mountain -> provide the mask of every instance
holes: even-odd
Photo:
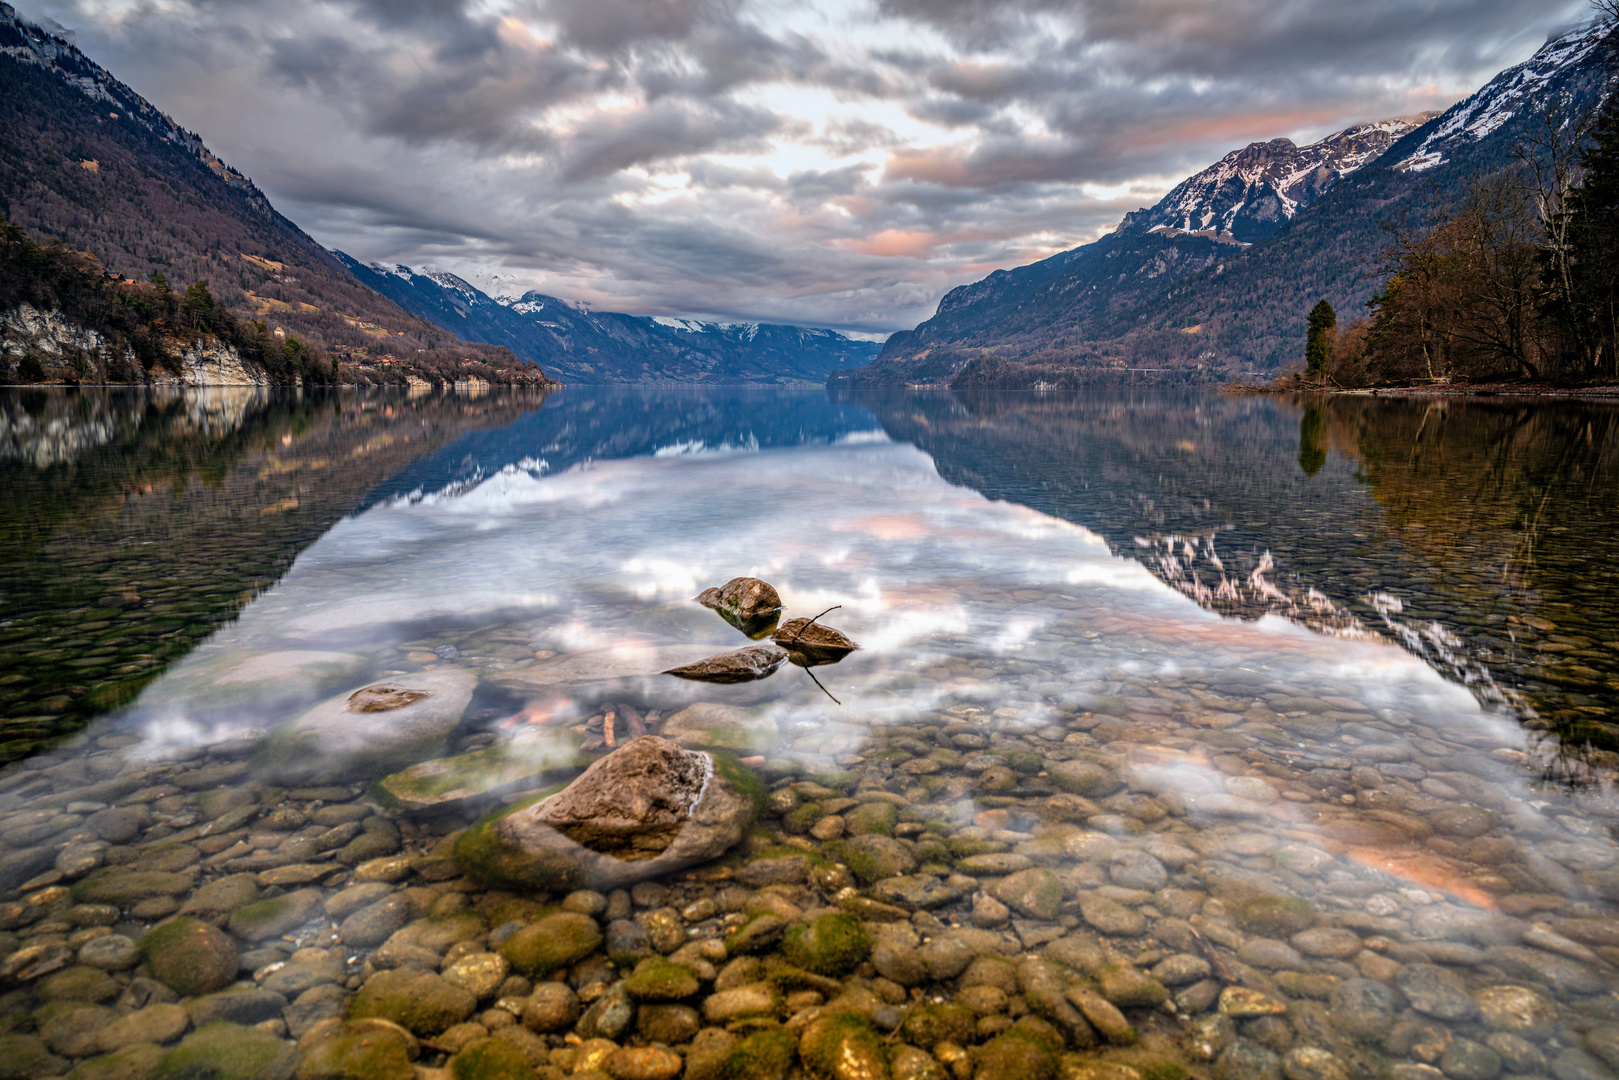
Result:
[[[1269,237],[1300,210],[1328,191],[1338,180],[1382,155],[1397,139],[1417,126],[1406,120],[1396,119],[1357,125],[1300,148],[1286,137],[1251,144],[1182,182],[1154,207],[1127,215],[1117,230],[1128,233],[1155,232],[1194,234],[1251,243]]]
[[[481,371],[523,368],[501,349],[466,344],[358,282],[335,258],[271,205],[251,180],[219,160],[203,142],[79,51],[72,42],[19,19],[12,7],[0,2],[0,174],[0,214],[34,238],[93,253],[107,272],[141,280],[161,271],[176,288],[205,279],[215,297],[237,316],[264,321],[342,360],[362,363],[397,356],[412,370],[447,371],[468,359]],[[346,376],[366,378],[365,370],[353,369]]]
[[[853,340],[835,331],[756,323],[718,323],[591,311],[534,291],[517,298],[493,298],[453,274],[377,264],[365,265],[339,251],[336,258],[358,279],[411,312],[469,340],[504,346],[520,357],[536,362],[565,382],[594,383],[639,382],[824,382],[832,375],[869,364],[882,348],[878,343]]]
[[[1303,149],[1279,142],[1246,147],[1178,186],[1156,206],[1127,215],[1118,229],[1097,241],[950,291],[933,316],[915,329],[890,336],[876,363],[839,380],[858,385],[946,383],[957,386],[1078,385],[1106,372],[1147,368],[1159,379],[1214,378],[1270,373],[1302,353],[1307,310],[1324,297],[1347,319],[1360,310],[1376,289],[1378,254],[1388,242],[1384,223],[1421,216],[1436,202],[1455,197],[1470,179],[1512,165],[1516,148],[1548,108],[1583,111],[1601,100],[1611,77],[1603,64],[1610,28],[1597,24],[1551,40],[1528,61],[1501,73],[1475,94],[1412,130],[1394,121],[1348,129]]]

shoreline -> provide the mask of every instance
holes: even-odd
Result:
[[[1561,386],[1539,383],[1453,383],[1422,386],[1394,386],[1351,388],[1340,387],[1326,388],[1236,384],[1222,387],[1220,392],[1234,394],[1319,394],[1329,396],[1427,397],[1509,397],[1532,398],[1609,399],[1619,400],[1619,384],[1588,386]]]

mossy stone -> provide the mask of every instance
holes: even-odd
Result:
[[[121,992],[121,985],[105,972],[85,965],[77,965],[52,974],[39,982],[36,987],[36,995],[43,1001],[71,1001],[97,1003],[110,1001]]]
[[[249,941],[257,941],[280,936],[297,927],[312,917],[320,907],[322,898],[319,890],[306,889],[246,904],[232,912],[227,925],[232,934]]]
[[[1015,1026],[992,1039],[973,1054],[976,1076],[992,1077],[996,1080],[1055,1080],[1061,1044],[1054,1048],[1047,1041],[1035,1037]]]
[[[114,1053],[91,1058],[80,1063],[68,1076],[67,1080],[148,1080],[160,1065],[167,1052],[155,1044],[146,1043],[129,1046]]]
[[[14,1034],[0,1037],[0,1080],[35,1080],[42,1077],[58,1075],[66,1070],[67,1062],[51,1053],[43,1040],[33,1035]]]
[[[810,829],[824,815],[821,802],[805,802],[794,807],[783,815],[783,827],[788,834],[800,835],[808,833]]]
[[[740,794],[752,803],[755,818],[765,808],[768,790],[762,777],[752,769],[742,764],[737,756],[722,750],[713,750],[708,752],[716,773],[728,782]]]
[[[908,1041],[929,1051],[939,1042],[950,1042],[965,1046],[974,1041],[977,1017],[968,1007],[952,1001],[946,1002],[931,1002],[912,1009],[903,1023],[902,1032]]]
[[[891,836],[898,819],[898,808],[890,803],[882,801],[873,801],[853,808],[845,814],[845,829],[852,836],[870,835]]]
[[[824,850],[828,856],[844,863],[862,884],[869,885],[881,880],[910,873],[916,869],[916,861],[910,849],[897,840],[886,836],[868,835],[857,837],[850,841],[835,841],[824,846]]]
[[[597,923],[586,915],[570,912],[560,912],[548,916],[514,934],[501,945],[500,952],[517,972],[529,978],[540,978],[585,958],[602,944],[603,936]]]
[[[811,920],[795,923],[787,928],[782,938],[781,951],[786,961],[817,975],[836,977],[850,972],[869,956],[872,946],[870,936],[860,921],[846,914],[834,913],[817,916]]]
[[[796,1062],[798,1039],[784,1027],[773,1027],[757,1031],[741,1040],[722,1060],[719,1070],[721,1080],[783,1080]]]
[[[522,1052],[511,1042],[492,1038],[473,1043],[452,1058],[449,1065],[449,1072],[453,1080],[533,1080],[535,1073]]]
[[[637,1001],[676,1001],[696,995],[701,987],[698,978],[689,968],[657,959],[649,959],[638,966],[632,975],[622,983],[622,990]]]
[[[889,1050],[880,1035],[865,1017],[857,1013],[836,1013],[815,1019],[804,1029],[799,1042],[799,1053],[805,1065],[814,1075],[832,1080],[889,1080]]]
[[[203,995],[223,989],[234,981],[238,970],[238,950],[230,937],[212,925],[193,918],[183,917],[157,927],[142,938],[138,948],[153,976],[183,997]]]
[[[471,992],[450,983],[435,973],[408,969],[396,969],[377,973],[363,985],[351,1003],[349,1013],[351,1019],[378,1018],[388,1020],[419,1036],[434,1035],[471,1016],[477,1005],[477,998]]]
[[[313,1046],[306,1048],[299,1069],[300,1080],[414,1080],[416,1074],[412,1059],[418,1051],[411,1035],[393,1024],[371,1019],[347,1022]]]
[[[168,896],[178,896],[191,891],[195,879],[190,874],[158,871],[136,871],[119,868],[108,868],[89,877],[72,887],[71,894],[74,901],[81,904],[110,904],[125,907],[142,900]]]
[[[1284,940],[1311,927],[1314,923],[1313,911],[1307,901],[1298,898],[1273,896],[1253,899],[1238,905],[1234,913],[1239,924],[1250,933],[1260,936]]]
[[[1055,873],[1045,867],[1035,867],[1012,873],[1001,881],[993,890],[994,896],[1028,918],[1050,921],[1057,917],[1062,902],[1063,888]]]
[[[222,1021],[206,1025],[193,1032],[163,1058],[153,1075],[154,1080],[289,1080],[299,1065],[293,1045],[266,1032]]]

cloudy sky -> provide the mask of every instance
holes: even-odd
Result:
[[[1585,0],[410,0],[24,0],[22,13],[48,16],[78,33],[80,47],[204,139],[319,241],[362,258],[450,269],[494,293],[539,290],[607,310],[815,324],[878,335],[926,319],[946,289],[1096,238],[1129,210],[1152,203],[1180,179],[1246,142],[1286,135],[1302,143],[1357,122],[1448,106],[1585,14]]]

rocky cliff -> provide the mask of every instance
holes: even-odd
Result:
[[[268,386],[272,381],[262,367],[242,357],[235,348],[209,336],[168,341],[169,351],[179,362],[173,366],[142,367],[128,343],[114,343],[101,333],[71,320],[58,311],[41,311],[26,303],[0,313],[0,381],[16,383],[74,384],[134,384],[160,386]]]

